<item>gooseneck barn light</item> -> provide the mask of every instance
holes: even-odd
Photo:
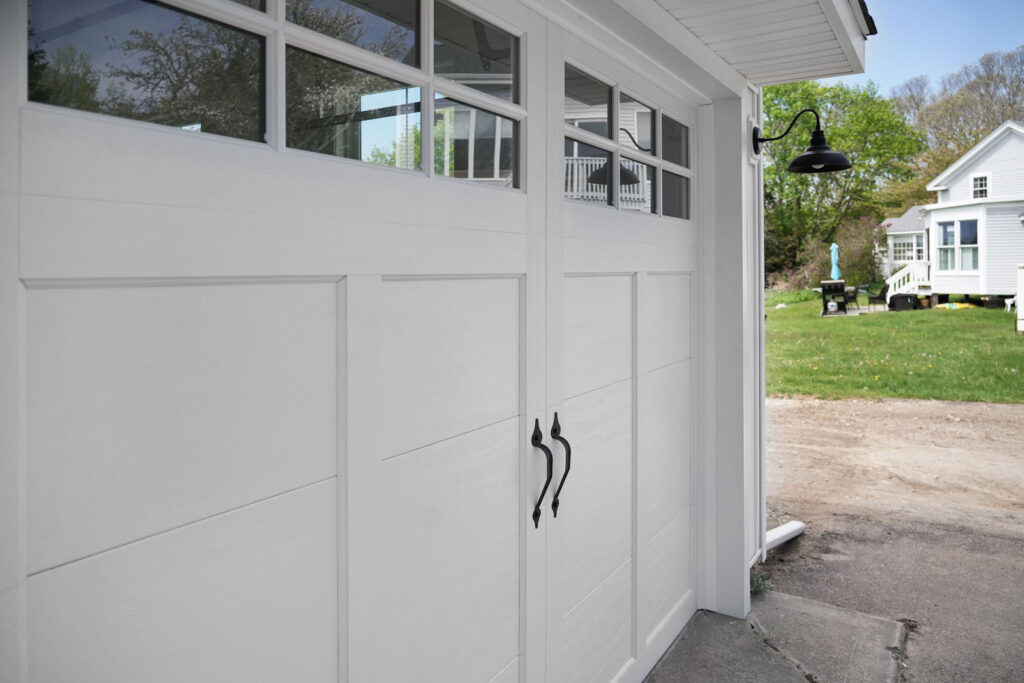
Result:
[[[816,120],[815,128],[811,137],[810,144],[806,150],[794,158],[787,167],[787,171],[795,173],[820,173],[845,170],[851,168],[852,164],[844,154],[834,151],[827,145],[824,133],[820,127],[820,117],[814,109],[804,109],[796,115],[784,133],[776,137],[769,138],[761,137],[762,130],[755,125],[752,134],[753,150],[755,154],[760,154],[761,148],[761,143],[776,141],[787,136],[800,116],[807,112],[813,113]]]

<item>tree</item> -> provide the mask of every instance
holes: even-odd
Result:
[[[914,173],[913,159],[924,149],[923,136],[915,130],[891,101],[879,95],[875,86],[853,87],[840,84],[828,86],[813,81],[766,87],[764,91],[765,137],[781,134],[800,110],[810,107],[818,111],[830,146],[847,155],[854,166],[848,171],[820,174],[793,174],[785,171],[789,161],[807,146],[815,122],[812,114],[803,115],[786,138],[765,145],[764,185],[766,234],[766,271],[772,272],[801,265],[800,252],[809,239],[830,243],[837,229],[844,221],[863,215],[880,221],[884,213],[875,193],[882,184],[912,177]]]

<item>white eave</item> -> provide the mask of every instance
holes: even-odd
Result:
[[[756,86],[864,72],[864,49],[867,36],[874,33],[874,25],[861,0],[613,0],[676,47],[685,48],[698,41],[712,51],[720,64],[706,64],[709,71],[722,73],[723,68],[738,74]]]

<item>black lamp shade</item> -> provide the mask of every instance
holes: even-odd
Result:
[[[812,132],[810,145],[805,151],[794,158],[790,163],[787,170],[794,173],[820,173],[845,170],[851,168],[852,164],[843,153],[834,151],[827,145],[824,133],[819,128]]]
[[[591,184],[604,185],[608,185],[608,170],[609,164],[605,163],[590,174],[587,178],[587,182]],[[620,164],[620,170],[619,181],[620,185],[635,185],[640,183],[640,180],[636,173],[624,165]]]

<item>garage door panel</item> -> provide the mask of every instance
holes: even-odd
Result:
[[[599,276],[582,275],[565,278],[563,289],[564,297],[563,309],[565,356],[564,361],[564,391],[566,397],[572,397],[632,377],[633,370],[633,277],[626,275]]]
[[[27,298],[27,355],[28,549],[30,573],[182,525],[334,475],[337,461],[337,282],[212,284],[175,282],[160,286],[137,286],[28,289]]]
[[[562,668],[551,679],[568,683],[590,683],[613,680],[631,658],[631,640],[632,563],[626,562],[563,619],[559,662]]]
[[[692,279],[689,273],[652,273],[646,278],[644,292],[644,306],[653,314],[645,318],[645,328],[640,336],[640,343],[643,348],[641,355],[645,366],[640,371],[659,368],[690,357],[692,341],[692,308],[691,301]]]
[[[27,582],[29,681],[90,683],[272,681],[336,682],[338,673],[336,481],[332,478],[207,520],[32,576]]]
[[[522,518],[519,492],[520,462],[520,420],[516,418],[387,460],[382,466],[379,505],[382,556],[380,564],[381,640],[384,653],[380,665],[381,681],[442,681],[446,683],[487,681],[510,666],[519,653],[519,548]]]
[[[661,623],[692,588],[691,535],[691,507],[687,508],[650,541],[641,544],[638,559],[638,615],[640,643],[648,643]]]
[[[473,278],[390,279],[383,282],[380,341],[382,457],[389,457],[516,416],[519,412],[520,352],[520,278]]]
[[[632,383],[627,380],[567,401],[559,415],[563,436],[567,437],[572,447],[572,466],[561,494],[558,517],[551,521],[552,548],[558,568],[559,583],[553,594],[560,614],[570,611],[627,560],[632,555]],[[553,448],[556,462],[554,486],[561,480],[564,461],[561,447],[556,444]]]
[[[638,530],[641,541],[647,542],[691,503],[692,461],[693,455],[691,361],[682,361],[640,376],[638,392]]]

